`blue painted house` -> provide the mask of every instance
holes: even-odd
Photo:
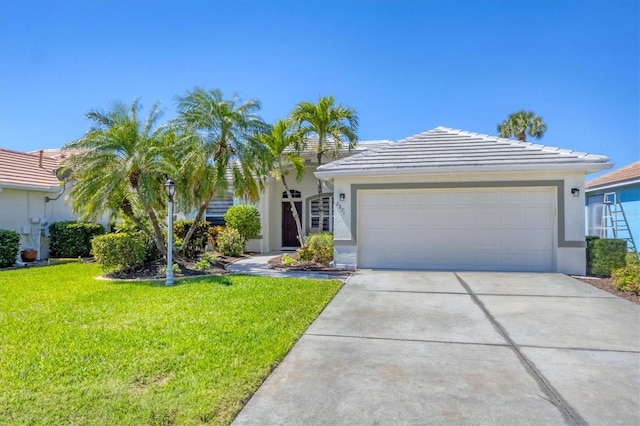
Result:
[[[636,248],[640,248],[640,161],[638,161],[591,180],[585,184],[585,196],[587,220],[587,235],[602,236],[603,201],[606,193],[615,193],[615,197],[622,207],[626,217],[630,233],[635,243]],[[605,227],[608,238],[613,238],[611,230]],[[614,197],[608,196],[610,201]]]

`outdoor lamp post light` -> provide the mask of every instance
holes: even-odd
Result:
[[[173,285],[173,264],[172,260],[173,238],[173,197],[175,193],[175,182],[169,178],[164,185],[168,200],[167,223],[168,227],[167,234],[168,235],[167,242],[167,261],[166,280],[165,285],[168,286]]]

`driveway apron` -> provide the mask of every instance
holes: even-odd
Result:
[[[294,425],[452,424],[640,424],[640,307],[562,274],[364,270],[350,279],[260,388],[233,422],[238,425],[290,424]]]

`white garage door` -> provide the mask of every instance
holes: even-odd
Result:
[[[554,224],[555,188],[532,187],[528,188],[452,189],[358,191],[358,266],[362,268],[396,268],[462,270],[554,271]]]

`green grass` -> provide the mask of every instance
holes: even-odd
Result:
[[[67,264],[0,272],[0,424],[228,424],[246,401],[302,334],[341,286],[338,281],[327,281],[236,276],[209,277],[181,281],[171,288],[161,284],[100,281],[93,278],[101,273],[97,265]]]

